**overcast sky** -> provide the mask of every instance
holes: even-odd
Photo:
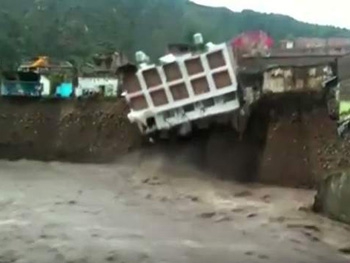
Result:
[[[191,0],[194,2],[205,5],[216,6],[224,6],[236,11],[240,11],[244,9],[250,9],[261,12],[285,14],[302,21],[326,25],[332,25],[349,28],[350,30],[350,3],[346,0],[288,0],[290,1],[282,0]]]

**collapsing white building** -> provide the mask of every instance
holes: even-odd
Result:
[[[134,74],[124,75],[124,88],[126,92],[126,99],[130,106],[130,112],[128,116],[131,122],[137,123],[142,133],[151,134],[157,131],[166,132],[174,128],[181,134],[186,134],[191,131],[193,125],[197,124],[203,120],[220,121],[221,117],[226,116],[229,122],[235,122],[236,113],[240,114],[240,104],[237,90],[238,86],[235,69],[235,61],[230,47],[225,44],[216,45],[210,44],[203,50],[196,53],[189,53],[178,56],[167,56],[160,59],[161,65],[149,65],[145,55],[145,63],[141,63],[138,71]],[[137,53],[138,60],[142,60],[142,55]]]

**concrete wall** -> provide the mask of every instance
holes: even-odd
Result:
[[[49,79],[45,76],[41,75],[40,78],[40,84],[41,84],[43,89],[42,92],[42,96],[49,96],[51,91],[51,84]]]
[[[76,90],[76,96],[78,97],[82,95],[83,94],[83,90],[86,90],[90,92],[96,92],[96,93],[100,91],[100,87],[103,86],[105,87],[105,96],[109,96],[114,97],[112,96],[117,96],[118,86],[118,79],[114,78],[89,77],[80,77],[78,80],[78,87]]]
[[[318,191],[316,198],[314,207],[317,212],[321,212],[330,217],[339,221],[350,224],[350,171],[344,171],[329,176],[322,181],[319,186]]]
[[[296,68],[292,67],[274,68],[264,73],[264,78],[263,91],[266,92],[280,93],[284,92],[305,90],[316,91],[320,91],[322,88],[322,83],[326,80],[333,75],[330,66],[324,65],[317,66],[299,67]]]
[[[341,81],[345,80],[350,79],[350,54],[347,55],[342,57],[337,60],[337,72],[339,80]]]

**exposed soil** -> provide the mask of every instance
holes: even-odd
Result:
[[[230,127],[213,127],[209,130],[197,132],[190,138],[161,141],[154,145],[145,142],[135,125],[130,124],[126,116],[128,108],[124,101],[91,100],[87,101],[55,101],[9,100],[1,99],[0,104],[0,158],[13,159],[56,160],[74,162],[88,162],[92,163],[111,162],[131,151],[145,146],[149,155],[162,154],[172,159],[185,159],[199,169],[222,179],[229,180],[234,179],[245,182],[259,181],[264,183],[295,187],[312,188],[327,173],[337,169],[349,167],[350,143],[337,138],[335,123],[329,119],[325,104],[319,96],[306,93],[267,97],[254,107],[247,131],[241,140]]]
[[[189,140],[176,140],[163,142],[153,147],[153,151],[163,154],[172,159],[187,159],[189,163],[197,165],[197,168],[210,173],[217,177],[230,180],[234,179],[245,182],[253,182],[257,181],[269,184],[302,188],[312,188],[327,174],[331,171],[349,167],[350,145],[348,141],[339,139],[336,133],[336,123],[329,118],[328,113],[322,98],[316,94],[286,94],[288,95],[265,97],[253,110],[246,132],[241,140],[230,127],[213,127],[207,131],[195,133]]]
[[[316,94],[288,94],[290,95],[276,96],[272,97],[265,100],[262,105],[264,109],[269,111],[269,123],[260,171],[260,179],[262,182],[294,187],[313,187],[326,175],[331,171],[339,169],[348,168],[350,163],[347,160],[350,153],[348,141],[338,138],[336,131],[336,122],[332,121],[329,116],[324,101]]]
[[[126,117],[128,109],[124,101],[120,100],[107,101],[103,100],[75,101],[49,100],[23,99],[0,99],[0,158],[9,159],[59,160],[77,162],[104,162],[113,160],[118,156],[122,155],[141,144],[141,137],[136,127],[130,124]]]

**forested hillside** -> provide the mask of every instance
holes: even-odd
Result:
[[[350,31],[333,27],[318,26],[299,22],[287,16],[257,13],[252,11],[245,11],[237,13],[221,8],[221,9],[198,6],[186,0],[0,0],[1,7],[0,26],[0,60],[2,68],[10,65],[24,57],[39,55],[48,55],[54,57],[69,59],[76,59],[87,58],[93,53],[116,49],[132,54],[135,50],[142,49],[152,56],[157,56],[163,53],[167,43],[187,41],[194,32],[202,32],[206,38],[214,42],[227,40],[243,31],[261,29],[267,32],[277,40],[286,37],[309,36],[313,37],[350,36]]]

